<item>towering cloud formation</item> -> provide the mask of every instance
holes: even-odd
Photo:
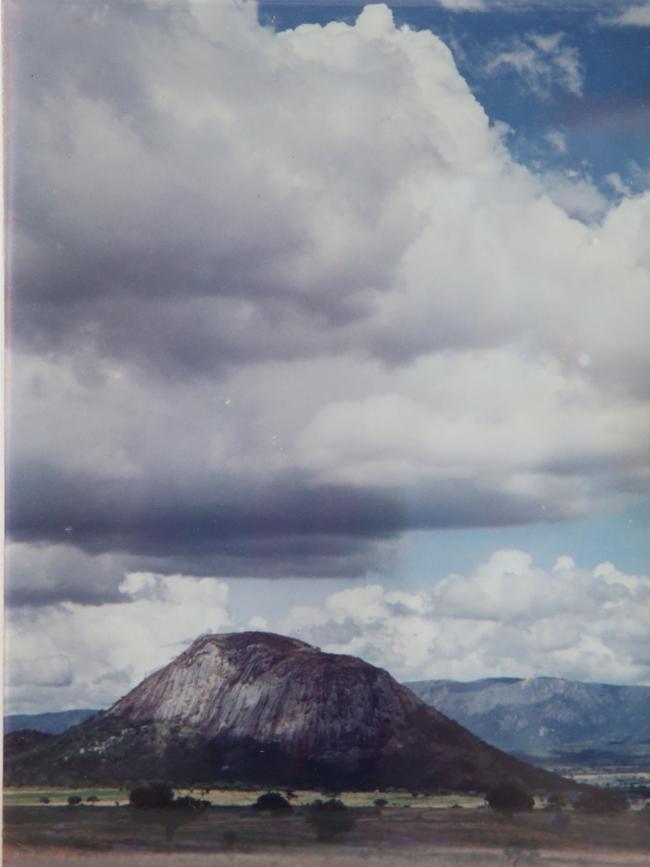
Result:
[[[115,600],[125,568],[199,575],[357,575],[386,561],[393,541],[407,528],[493,525],[570,517],[628,501],[649,486],[647,332],[650,301],[650,196],[625,197],[594,225],[578,221],[553,202],[542,180],[518,165],[456,68],[451,53],[434,34],[397,28],[387,7],[371,4],[353,24],[309,25],[279,34],[260,25],[252,2],[112,3],[46,2],[9,4],[8,25],[13,54],[10,138],[10,260],[13,387],[9,516],[23,603],[40,599]],[[73,572],[54,581],[43,556],[76,559]],[[79,573],[79,550],[92,560],[108,555],[98,577]]]

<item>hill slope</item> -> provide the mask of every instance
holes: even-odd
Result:
[[[599,766],[611,765],[636,767],[650,756],[650,688],[578,682],[554,678],[541,677],[530,679],[504,678],[481,680],[465,683],[443,680],[423,681],[406,684],[423,700],[457,721],[488,742],[504,750],[549,764],[579,762]]]
[[[534,789],[551,789],[570,785],[567,781],[513,758],[488,745],[423,702],[384,671],[353,657],[323,653],[300,641],[268,633],[252,632],[200,637],[176,659],[144,681],[108,710],[9,762],[6,773],[9,784],[121,783],[146,778],[163,778],[171,782],[232,782],[287,786],[372,789],[392,786],[423,790],[484,790],[502,781],[513,780]]]

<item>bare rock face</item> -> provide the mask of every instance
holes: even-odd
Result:
[[[37,749],[17,765],[14,783],[27,780],[37,782],[121,782],[141,778],[163,778],[172,782],[233,782],[336,789],[398,787],[430,791],[442,788],[479,791],[506,780],[541,790],[565,786],[559,777],[529,766],[489,746],[423,702],[384,671],[353,657],[324,653],[300,641],[268,633],[250,632],[201,637],[167,666],[154,673],[104,713],[62,734],[48,745],[47,757]]]

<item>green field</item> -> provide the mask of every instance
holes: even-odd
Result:
[[[95,796],[100,800],[94,806],[110,807],[128,805],[128,790],[91,788],[83,789],[61,788],[21,788],[5,789],[3,802],[8,806],[45,806],[50,807],[66,805],[69,796],[80,796],[85,804],[87,798]],[[484,803],[482,796],[458,795],[419,795],[415,797],[409,792],[345,792],[336,795],[349,807],[372,807],[377,798],[386,799],[389,807],[446,809],[456,804],[463,807],[482,807]],[[242,790],[232,789],[195,789],[175,789],[177,796],[190,795],[208,800],[215,806],[231,807],[249,807],[267,790],[259,789]],[[292,804],[297,807],[304,806],[319,798],[332,797],[316,790],[295,790]],[[47,798],[50,803],[46,805],[41,804],[41,798]]]

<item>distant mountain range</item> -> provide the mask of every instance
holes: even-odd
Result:
[[[395,787],[415,791],[484,791],[503,783],[516,783],[536,792],[576,788],[574,783],[511,756],[487,744],[416,697],[412,691],[397,683],[387,672],[352,656],[325,653],[298,640],[263,631],[201,636],[171,663],[154,673],[108,709],[56,736],[26,732],[6,737],[5,780],[8,785],[115,785],[143,779],[164,779],[175,785],[223,782],[297,788],[371,790]]]
[[[4,717],[4,735],[22,730],[30,730],[53,735],[59,734],[87,719],[97,713],[97,709],[74,709],[65,711],[36,714],[22,714],[8,715]]]
[[[465,683],[447,680],[419,681],[405,684],[424,701],[458,722],[489,743],[505,751],[546,766],[573,765],[638,769],[650,763],[650,687],[586,683],[547,677],[539,677],[531,679],[499,678],[479,680]]]

